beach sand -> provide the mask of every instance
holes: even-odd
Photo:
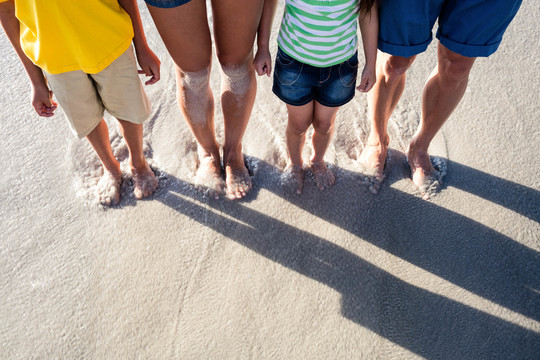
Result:
[[[335,135],[326,156],[336,174],[336,185],[325,191],[318,191],[309,177],[299,197],[280,178],[286,162],[285,132],[286,108],[271,92],[271,78],[259,78],[257,98],[243,144],[255,188],[244,201],[210,200],[194,190],[192,184],[197,162],[196,145],[177,107],[173,66],[143,3],[139,2],[149,43],[162,60],[162,81],[146,89],[153,105],[151,118],[145,125],[145,150],[160,178],[159,190],[148,200],[136,201],[129,179],[123,184],[121,205],[107,209],[96,205],[92,191],[101,173],[98,160],[85,140],[74,139],[60,109],[52,119],[37,118],[30,105],[30,85],[5,36],[0,37],[1,124],[0,129],[0,359],[387,359],[391,358],[532,359],[540,355],[540,105],[539,101],[540,65],[540,19],[537,2],[525,1],[496,54],[476,61],[464,99],[434,141],[430,153],[441,157],[448,168],[442,191],[426,202],[411,184],[403,153],[419,122],[421,89],[435,62],[435,41],[410,70],[405,92],[390,121],[391,151],[384,184],[375,196],[362,181],[356,162],[369,130],[365,95],[359,94],[338,113]],[[215,58],[210,81],[216,98],[217,139],[223,140],[223,120],[219,102],[220,70]],[[107,116],[114,152],[127,168],[127,150],[113,119]],[[276,36],[283,5],[281,1],[274,24],[272,55],[276,54]]]

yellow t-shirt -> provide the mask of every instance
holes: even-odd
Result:
[[[130,17],[119,4],[117,0],[14,0],[16,16],[20,23],[20,39],[22,48],[25,54],[38,66],[49,73],[54,74],[77,70],[81,70],[87,73],[96,73],[101,71],[128,49],[133,37],[133,29]],[[0,0],[1,3],[8,0]]]

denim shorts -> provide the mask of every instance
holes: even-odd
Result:
[[[327,107],[336,107],[341,106],[349,102],[355,96],[355,88],[358,69],[358,62],[357,53],[347,60],[339,64],[328,67],[315,67],[296,60],[289,56],[278,47],[274,70],[273,86],[272,90],[281,100],[290,105],[297,106],[304,105],[314,100]]]
[[[502,40],[503,34],[520,7],[522,0],[387,0],[380,2],[379,13],[380,17],[379,48],[383,52],[398,56],[409,57],[424,52],[432,39],[432,29],[438,18],[438,28],[436,36],[443,45],[452,51],[467,57],[487,57],[496,51]]]
[[[156,7],[163,8],[171,8],[179,6],[187,3],[192,0],[145,0],[145,2],[149,5]]]

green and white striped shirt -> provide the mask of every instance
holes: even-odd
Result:
[[[359,0],[287,0],[278,38],[278,44],[282,51],[299,61],[317,67],[326,67],[338,64],[350,58],[358,49],[357,29],[358,9]]]

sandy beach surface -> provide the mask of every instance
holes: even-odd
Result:
[[[38,118],[30,107],[30,85],[5,36],[1,36],[0,213],[0,359],[529,359],[540,358],[540,115],[540,13],[537,1],[525,1],[495,55],[476,61],[464,99],[432,144],[431,153],[440,156],[447,171],[442,191],[426,202],[411,184],[403,153],[419,122],[421,89],[435,62],[435,41],[411,68],[404,95],[390,122],[391,150],[384,183],[376,196],[362,180],[356,161],[369,131],[365,94],[359,94],[338,113],[335,134],[326,158],[336,173],[337,183],[327,191],[318,191],[309,177],[302,196],[295,195],[281,175],[286,162],[285,132],[286,108],[271,92],[272,78],[259,78],[257,98],[243,144],[254,183],[254,191],[243,201],[211,200],[194,190],[192,184],[197,162],[196,145],[176,105],[174,73],[171,62],[144,4],[139,2],[149,43],[162,60],[162,81],[146,89],[153,106],[151,119],[145,124],[145,147],[152,166],[160,176],[160,187],[149,200],[136,201],[130,179],[124,182],[120,206],[105,209],[94,203],[93,189],[102,171],[87,141],[74,138],[60,110],[54,118]],[[223,120],[219,101],[220,69],[214,58],[211,81],[216,100],[216,122],[219,141],[223,139]],[[107,116],[114,151],[127,169],[127,150],[114,120]],[[283,5],[281,1],[274,24],[272,56],[278,51],[275,40]]]

